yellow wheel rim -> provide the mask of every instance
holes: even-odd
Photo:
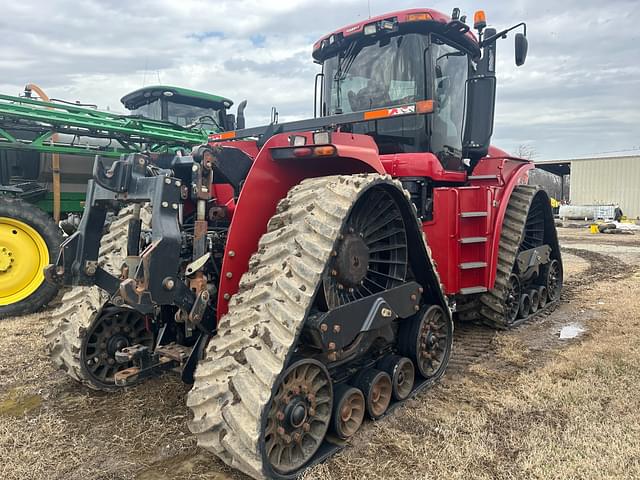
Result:
[[[0,217],[0,307],[16,303],[27,298],[37,290],[44,280],[43,270],[49,262],[49,253],[45,240],[34,228],[23,222],[12,218]]]

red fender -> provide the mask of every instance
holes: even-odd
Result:
[[[259,240],[266,231],[269,219],[274,215],[278,202],[287,195],[288,191],[304,179],[338,174],[371,173],[386,173],[380,160],[378,148],[370,136],[336,132],[331,134],[331,144],[337,148],[337,156],[273,161],[270,149],[276,147],[289,147],[291,135],[307,137],[306,146],[312,145],[313,141],[311,132],[277,134],[269,139],[257,154],[241,191],[233,216],[228,234],[224,257],[218,294],[217,313],[218,319],[227,312],[229,299],[237,292],[240,278],[248,269],[249,260],[252,254],[257,251]],[[224,142],[226,147],[239,147],[251,156],[251,152],[240,142]]]
[[[528,172],[534,168],[533,162],[511,157],[496,148],[493,153],[504,153],[499,157],[487,157],[480,161],[474,171],[474,175],[481,176],[487,174],[494,174],[498,173],[502,184],[500,188],[496,190],[494,198],[498,205],[494,213],[493,224],[493,233],[488,261],[487,263],[491,266],[488,273],[487,284],[487,288],[490,289],[494,288],[497,269],[499,244],[502,231],[502,227],[509,200],[516,186],[528,183]]]

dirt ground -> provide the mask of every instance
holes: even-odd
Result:
[[[640,235],[592,235],[581,229],[560,229],[565,269],[565,288],[561,304],[553,313],[505,333],[471,325],[458,325],[453,359],[443,381],[382,420],[363,427],[346,450],[306,473],[304,479],[415,479],[440,478],[463,479],[640,478],[640,319]],[[47,312],[0,322],[0,479],[17,479],[235,479],[244,478],[197,448],[185,425],[190,413],[184,404],[187,388],[176,377],[166,376],[114,394],[101,394],[84,389],[50,366],[45,354],[43,333],[47,323]],[[560,340],[560,328],[576,323],[586,331],[576,339]]]

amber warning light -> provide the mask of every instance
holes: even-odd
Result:
[[[474,17],[474,28],[481,31],[485,28],[487,24],[486,21],[486,16],[484,11],[483,10],[479,10],[475,12]]]

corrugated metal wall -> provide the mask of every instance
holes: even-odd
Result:
[[[635,218],[640,216],[640,156],[629,156],[625,157],[611,157],[600,159],[578,160],[571,162],[571,191],[570,196],[572,205],[580,205],[607,204],[618,203],[626,216]]]

